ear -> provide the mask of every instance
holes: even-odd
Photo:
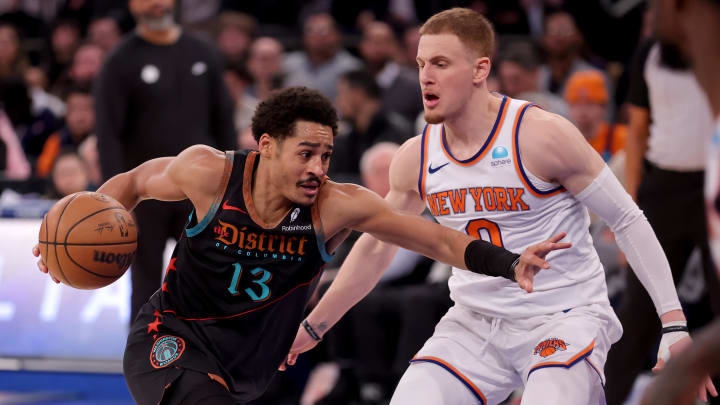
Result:
[[[260,138],[258,142],[258,149],[260,152],[261,156],[266,157],[271,157],[276,144],[276,140],[271,136],[267,133],[263,133]]]
[[[490,72],[491,68],[491,60],[487,57],[482,57],[475,59],[474,63],[473,72],[473,84],[477,86],[486,80]]]

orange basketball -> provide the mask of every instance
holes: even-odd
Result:
[[[80,289],[94,289],[106,286],[122,276],[132,262],[137,248],[137,228],[131,214],[116,200],[104,194],[93,192],[79,192],[65,197],[54,205],[43,219],[39,235],[39,248],[44,262],[52,275],[66,285]]]

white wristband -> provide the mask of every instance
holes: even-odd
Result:
[[[661,338],[660,345],[658,352],[658,359],[661,359],[665,362],[669,361],[671,356],[670,347],[671,346],[684,338],[689,336],[688,332],[684,331],[676,331],[672,332],[664,333]],[[679,326],[686,327],[687,325],[686,321],[674,321],[672,322],[665,323],[661,326],[664,328],[668,327]]]

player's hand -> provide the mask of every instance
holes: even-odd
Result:
[[[664,369],[667,361],[671,358],[676,357],[690,345],[692,341],[689,334],[676,342],[670,345],[666,352],[664,351],[662,343],[661,343],[656,365],[653,367],[652,371],[657,373]],[[718,396],[717,390],[710,377],[706,375],[697,389],[697,397],[707,403],[708,393],[714,397]],[[677,400],[682,401],[679,391],[675,396],[677,396]]]
[[[294,365],[299,354],[309,351],[316,346],[319,342],[312,338],[307,332],[302,325],[300,325],[296,337],[285,360],[278,368],[281,372],[286,370],[286,365]]]
[[[60,281],[50,274],[47,267],[44,262],[43,259],[40,254],[39,245],[37,244],[33,247],[32,252],[32,254],[36,257],[40,258],[37,263],[37,266],[40,271],[44,273],[49,274],[51,278],[56,284],[60,283]]]
[[[546,255],[552,251],[562,249],[570,248],[573,244],[565,242],[558,242],[566,236],[565,232],[553,236],[545,241],[529,247],[521,254],[520,259],[515,269],[515,277],[516,281],[520,287],[528,292],[532,292],[534,276],[541,270],[550,268],[550,264],[545,259]]]

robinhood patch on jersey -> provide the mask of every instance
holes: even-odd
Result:
[[[186,346],[185,341],[179,337],[169,335],[165,335],[158,338],[155,342],[150,353],[150,359],[151,365],[155,368],[162,368],[172,363],[180,357],[184,351]]]
[[[535,348],[533,352],[534,355],[538,355],[542,357],[547,357],[559,351],[563,351],[567,350],[568,345],[563,339],[557,338],[551,338],[543,341],[538,344]]]

